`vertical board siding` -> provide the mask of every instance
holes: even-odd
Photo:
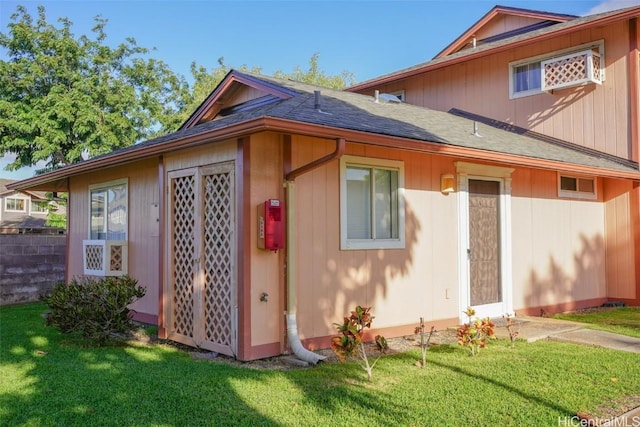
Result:
[[[633,220],[630,213],[632,184],[621,181],[613,180],[605,187],[606,232],[607,295],[612,298],[627,298],[632,299],[636,298],[634,253],[633,242]]]
[[[139,284],[145,286],[147,290],[145,296],[140,300],[133,304],[132,309],[142,314],[158,316],[158,296],[160,281],[158,268],[159,258],[159,224],[153,216],[156,211],[153,206],[159,204],[159,191],[157,177],[158,159],[155,158],[84,174],[70,178],[70,193],[69,211],[73,213],[73,220],[69,223],[68,278],[83,276],[82,241],[88,238],[89,200],[89,186],[128,177],[128,274],[138,280]]]
[[[258,248],[258,206],[264,203],[268,199],[279,199],[284,201],[283,183],[282,146],[280,139],[276,134],[266,133],[252,136],[249,144],[251,163],[251,179],[247,184],[250,195],[250,209],[249,213],[251,228],[245,232],[250,232],[251,248],[246,248],[251,256],[250,273],[251,291],[250,289],[251,342],[252,346],[281,342],[284,335],[283,311],[285,294],[284,289],[284,250],[276,253]],[[259,299],[263,292],[268,295],[266,302]]]
[[[405,173],[406,232],[406,248],[390,250],[340,250],[339,163],[335,161],[296,179],[298,236],[297,243],[298,324],[301,338],[306,339],[331,335],[335,332],[333,323],[338,322],[357,305],[372,305],[378,328],[406,326],[409,334],[420,316],[433,321],[459,317],[458,246],[458,225],[457,194],[443,195],[439,190],[441,173],[453,173],[456,159],[349,143],[345,154],[404,161]],[[557,198],[557,176],[555,172],[516,169],[513,175],[512,216],[513,248],[513,289],[515,310],[530,306],[544,306],[605,296],[604,247],[604,206],[601,200],[589,201],[562,199]],[[295,168],[331,151],[334,143],[301,138],[294,140],[293,164]]]
[[[482,58],[436,70],[376,88],[382,92],[394,90],[405,90],[406,99],[409,103],[444,111],[457,108],[510,123],[583,146],[624,158],[631,158],[631,143],[628,122],[629,100],[628,63],[628,22],[620,22],[601,27],[582,31],[499,53],[486,58]],[[601,39],[605,41],[605,51],[606,81],[601,85],[592,84],[509,100],[509,62],[545,54]]]

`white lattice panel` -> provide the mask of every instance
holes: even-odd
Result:
[[[104,271],[104,245],[100,244],[88,244],[84,246],[85,260],[85,270]]]
[[[195,254],[194,238],[195,226],[195,176],[176,177],[172,181],[172,230],[173,254],[172,281],[173,285],[172,294],[172,309],[173,329],[176,333],[189,337],[193,337],[194,308],[193,303],[193,265]]]
[[[230,173],[220,173],[215,175],[205,175],[204,180],[205,187],[204,198],[204,228],[203,232],[205,248],[205,290],[204,295],[205,325],[205,339],[213,343],[224,346],[231,346],[233,335],[233,303],[232,282],[234,266],[232,252],[234,238],[233,197],[231,193],[232,186]]]
[[[587,83],[594,83],[601,84],[602,80],[601,62],[599,54],[591,50],[587,50],[540,62],[541,63],[542,79],[542,90],[546,91],[551,90],[581,85]]]

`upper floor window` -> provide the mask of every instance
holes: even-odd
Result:
[[[596,178],[572,176],[559,174],[558,178],[559,196],[562,197],[575,198],[590,199],[594,199],[597,197],[596,190]]]
[[[31,213],[47,213],[48,211],[48,202],[44,201],[33,201],[32,199],[31,204]]]
[[[26,203],[27,199],[22,198],[10,197],[5,198],[5,211],[12,212],[26,212]]]
[[[403,248],[405,244],[404,227],[404,201],[403,197],[404,177],[404,168],[402,162],[389,160],[375,159],[351,156],[342,156],[341,164],[341,249],[370,249]]]
[[[515,66],[512,69],[513,90],[513,94],[524,95],[528,93],[539,93],[541,89],[541,69],[540,71],[541,61],[535,61],[533,62],[527,63]]]
[[[509,94],[511,99],[538,94],[552,90],[590,83],[601,83],[604,79],[604,40],[585,44],[533,57],[527,58],[509,63]]]
[[[127,179],[95,185],[89,187],[90,207],[90,224],[89,229],[90,239],[97,240],[127,240],[128,185]]]

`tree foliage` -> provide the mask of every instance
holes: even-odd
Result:
[[[47,23],[44,6],[38,6],[38,15],[35,21],[24,6],[18,6],[8,25],[8,33],[0,33],[0,46],[6,53],[7,60],[0,60],[0,156],[11,152],[17,156],[7,169],[13,170],[45,161],[49,170],[105,153],[176,128],[176,112],[182,110],[187,86],[183,78],[174,74],[165,63],[147,57],[149,50],[137,45],[133,38],[128,38],[116,47],[106,45],[106,20],[98,16],[92,29],[93,38],[83,35],[77,38],[72,31],[72,22],[65,18],[58,19],[59,27]]]
[[[355,77],[353,73],[344,70],[341,74],[333,76],[325,74],[325,72],[320,69],[319,62],[319,53],[315,53],[309,58],[308,70],[304,71],[297,65],[292,73],[285,73],[279,70],[274,73],[274,77],[286,79],[337,89],[343,89],[347,86],[355,83]]]
[[[190,71],[194,82],[187,96],[185,103],[185,108],[179,116],[179,122],[183,124],[223,79],[232,68],[224,63],[224,57],[218,58],[218,66],[209,70],[204,67],[192,62]],[[337,89],[342,89],[355,83],[355,77],[352,72],[344,71],[338,75],[333,76],[328,74],[321,70],[319,63],[319,54],[315,53],[309,58],[308,71],[304,71],[297,65],[292,73],[287,73],[281,70],[274,71],[274,77],[302,82]],[[259,67],[248,67],[245,63],[242,66],[234,68],[240,71],[260,74],[263,68]]]
[[[193,84],[189,85],[184,76],[175,73],[162,61],[150,58],[148,49],[139,46],[132,37],[114,47],[107,43],[107,20],[97,15],[91,37],[84,35],[76,37],[72,31],[73,24],[68,18],[58,18],[58,26],[48,23],[44,7],[39,5],[37,20],[33,18],[24,6],[18,6],[7,27],[8,33],[0,33],[0,50],[4,51],[7,60],[0,59],[0,155],[15,154],[15,159],[6,169],[13,170],[45,161],[44,172],[131,145],[139,141],[177,130],[215,88],[230,70],[221,57],[216,68],[209,70],[192,62],[191,69]],[[310,57],[308,70],[304,71],[297,66],[291,74],[277,70],[274,76],[340,89],[356,82],[353,74],[345,71],[335,76],[326,75],[319,67],[319,53]],[[260,73],[262,68],[243,65],[238,70]]]

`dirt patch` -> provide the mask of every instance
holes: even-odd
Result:
[[[195,359],[201,360],[205,359],[234,366],[252,369],[273,370],[305,369],[311,367],[302,365],[296,360],[295,356],[286,354],[269,358],[250,361],[239,361],[231,357],[211,352],[196,349],[179,344],[167,341],[166,344],[176,346],[188,352]],[[387,340],[389,348],[386,354],[394,354],[403,353],[411,349],[420,349],[420,335],[410,335],[410,336],[391,338]],[[433,346],[456,343],[457,341],[455,330],[451,329],[434,332],[430,345]],[[339,363],[339,360],[331,349],[321,349],[314,352],[326,357],[322,363]],[[374,343],[366,343],[367,354],[376,354],[377,351]]]

